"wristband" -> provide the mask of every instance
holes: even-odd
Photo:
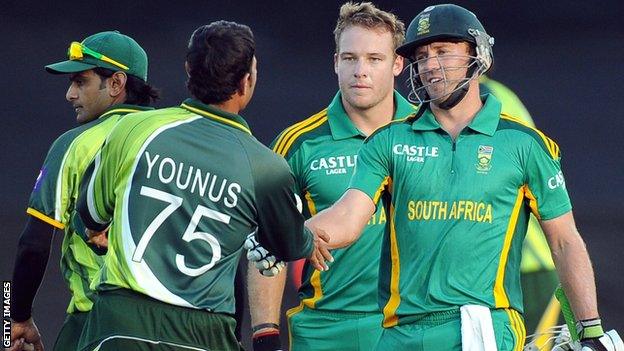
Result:
[[[252,334],[258,332],[259,330],[266,329],[277,329],[279,332],[279,325],[275,323],[262,323],[252,327]]]
[[[577,331],[580,339],[584,339],[599,338],[605,334],[601,325],[601,318],[592,318],[594,319],[589,319],[577,321],[576,326]]]

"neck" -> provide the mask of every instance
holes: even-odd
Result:
[[[239,114],[240,110],[241,110],[240,105],[236,99],[232,98],[228,100],[220,103],[217,103],[211,104],[209,105],[217,108],[223,111],[233,114]]]
[[[478,81],[474,80],[465,97],[455,106],[447,110],[441,108],[435,103],[431,103],[431,109],[436,119],[444,130],[455,140],[464,128],[470,124],[480,109],[482,108],[483,104],[480,98],[478,86]]]
[[[394,96],[392,92],[380,102],[374,106],[366,109],[360,109],[350,105],[342,96],[342,104],[349,118],[352,122],[363,134],[367,136],[371,134],[379,128],[389,123],[392,119],[394,115]]]

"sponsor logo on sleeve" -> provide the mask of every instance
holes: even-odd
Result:
[[[549,178],[547,182],[548,183],[548,187],[553,190],[557,188],[561,188],[565,189],[566,188],[565,181],[562,171],[559,171],[557,174],[552,177]]]

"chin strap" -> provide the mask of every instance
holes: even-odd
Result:
[[[466,77],[467,81],[465,83],[461,82],[457,84],[464,84],[462,87],[452,93],[441,103],[437,104],[441,109],[448,110],[455,106],[464,98],[467,93],[469,89],[469,81],[478,77],[478,74],[475,78],[475,72],[479,67],[478,61],[474,61],[470,64],[466,73]]]

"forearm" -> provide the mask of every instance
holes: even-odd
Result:
[[[320,212],[316,215],[306,221],[306,225],[315,233],[324,232],[331,238],[327,246],[331,249],[341,248],[350,245],[358,239],[364,228],[375,211],[375,206],[372,200],[365,194],[359,190],[349,189],[340,200],[330,207]]]
[[[594,274],[586,247],[576,227],[571,211],[557,218],[540,222],[547,238],[560,280],[577,320],[584,320],[598,317]]]
[[[281,273],[274,277],[268,277],[261,275],[256,267],[250,262],[247,275],[248,281],[248,294],[251,319],[251,327],[267,323],[273,323],[279,325],[282,298],[287,276],[285,268]]]
[[[356,241],[363,228],[356,225],[347,220],[342,220],[348,215],[348,211],[344,208],[340,206],[336,207],[333,206],[320,212],[316,215],[306,221],[306,226],[314,232],[325,232],[330,238],[328,245],[328,249],[333,249],[345,247]]]
[[[18,243],[17,253],[15,261],[12,282],[12,317],[14,321],[21,322],[28,320],[31,316],[32,305],[37,291],[42,281],[49,257],[54,228],[36,218],[29,217],[28,221]]]
[[[577,320],[584,320],[598,317],[596,291],[594,274],[586,248],[580,236],[576,236],[573,240],[569,240],[558,243],[552,249],[553,259],[555,263],[561,283],[568,298]]]

